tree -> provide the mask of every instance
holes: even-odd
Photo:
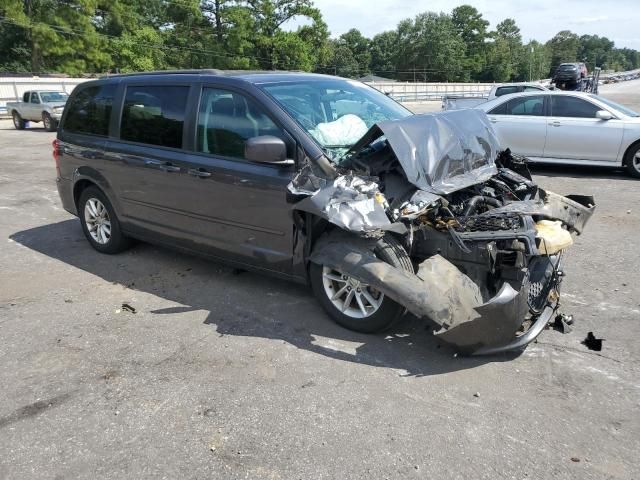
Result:
[[[370,45],[371,41],[362,35],[360,31],[356,29],[351,29],[339,37],[339,42],[351,51],[358,66],[358,75],[361,76],[366,74],[370,71],[371,55]]]
[[[614,42],[605,37],[600,37],[597,35],[582,35],[579,39],[579,45],[577,55],[577,59],[586,63],[592,68],[609,62],[612,58],[614,47]]]
[[[360,71],[360,67],[357,60],[349,47],[344,42],[337,40],[331,40],[331,47],[332,53],[330,66],[333,68],[333,71],[329,70],[329,72],[339,76],[351,78],[358,78]]]
[[[450,16],[442,13],[438,14],[431,12],[417,15],[413,20],[408,19],[401,22],[398,27],[398,51],[396,62],[399,79],[426,81],[458,81],[464,78],[464,72],[465,44],[457,33]]]
[[[506,81],[515,79],[518,72],[518,65],[521,61],[523,55],[522,40],[520,31],[514,19],[508,18],[498,24],[493,35],[495,39],[494,48],[493,62],[500,62],[499,66],[493,70],[497,77],[493,77],[495,81]]]
[[[549,73],[550,77],[554,74],[555,70],[561,63],[574,62],[578,60],[578,55],[580,47],[580,40],[578,35],[567,30],[563,30],[555,35],[555,36],[546,43],[546,45],[550,52],[551,58],[551,63]]]
[[[1,12],[6,22],[23,28],[30,53],[30,68],[33,73],[39,73],[48,68],[75,74],[105,68],[110,62],[110,55],[105,50],[105,39],[96,32],[93,22],[95,11],[95,0],[76,0],[72,2],[61,2],[53,0],[5,0]]]
[[[9,72],[31,72],[30,53],[30,43],[28,39],[24,28],[8,23],[0,23],[0,71]]]
[[[313,21],[320,17],[320,11],[313,7],[312,0],[247,0],[246,5],[255,21],[254,39],[258,58],[261,67],[270,70],[278,67],[277,60],[275,53],[276,49],[275,40],[284,38],[275,36],[282,31],[282,26],[287,22],[295,17],[305,17]]]
[[[370,43],[371,60],[370,65],[370,69],[372,73],[385,77],[394,77],[396,68],[395,61],[398,55],[398,34],[394,31],[387,31],[373,37]]]
[[[476,76],[484,70],[487,60],[487,49],[486,41],[488,37],[487,27],[489,26],[489,22],[483,19],[481,13],[475,8],[469,5],[463,5],[453,9],[451,18],[454,28],[465,44],[466,48],[466,57],[464,61],[465,71],[465,80],[467,81]]]

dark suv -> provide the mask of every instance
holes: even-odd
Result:
[[[522,162],[499,150],[496,138],[483,112],[472,111],[416,116],[380,92],[358,82],[313,74],[186,71],[113,76],[79,85],[68,100],[54,146],[58,189],[64,208],[79,217],[87,240],[98,252],[114,254],[128,247],[132,237],[206,256],[242,268],[250,268],[311,285],[321,304],[339,324],[365,333],[386,328],[407,310],[437,323],[441,337],[464,352],[488,352],[522,347],[538,335],[556,310],[562,251],[572,242],[569,232],[580,232],[593,210],[593,198],[563,197],[536,188]],[[558,222],[537,233],[535,221],[555,218]],[[527,318],[533,326],[524,335],[515,335]]]
[[[584,63],[563,63],[557,67],[553,77],[552,82],[559,88],[563,90],[575,90],[581,88],[582,79],[587,77],[587,71]]]

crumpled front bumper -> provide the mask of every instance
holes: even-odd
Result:
[[[428,317],[441,328],[433,333],[461,353],[474,355],[491,354],[520,349],[535,339],[551,319],[557,307],[557,289],[560,278],[558,261],[553,270],[554,277],[548,280],[553,283],[545,294],[550,300],[545,300],[541,313],[533,318],[533,324],[525,333],[517,335],[529,311],[529,281],[526,277],[518,291],[506,282],[497,294],[487,301],[483,301],[479,287],[449,261],[438,255],[425,260],[414,274],[396,268],[376,258],[366,240],[344,236],[333,239],[325,239],[318,244],[309,260],[346,273],[374,287],[420,318]]]

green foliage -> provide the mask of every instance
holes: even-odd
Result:
[[[383,32],[369,39],[355,28],[331,40],[327,26],[312,0],[0,0],[0,70],[15,72],[61,72],[73,75],[114,71],[128,72],[149,70],[191,68],[248,69],[272,69],[314,71],[356,78],[370,73],[399,80],[420,81],[520,81],[549,77],[560,63],[582,61],[591,69],[596,65],[605,69],[626,70],[640,67],[640,53],[634,49],[616,48],[613,41],[596,35],[577,35],[565,29],[544,44],[532,40],[524,45],[516,21],[508,18],[499,23],[493,32],[477,8],[467,5],[456,6],[450,14],[426,12],[400,22],[394,30]]]
[[[463,5],[453,9],[451,17],[456,33],[461,37],[466,47],[466,55],[464,59],[464,79],[467,81],[481,73],[486,67],[489,48],[486,42],[489,37],[488,28],[489,22],[483,19],[481,13],[474,7],[467,5]]]
[[[370,47],[371,57],[370,70],[383,77],[395,74],[395,66],[396,52],[398,48],[398,34],[394,31],[388,31],[374,36],[371,42]]]
[[[450,16],[442,13],[438,14],[431,12],[417,15],[414,20],[405,20],[398,25],[398,50],[396,58],[398,73],[396,77],[403,80],[437,81],[458,81],[464,78],[464,62],[466,51],[465,43],[457,33]]]

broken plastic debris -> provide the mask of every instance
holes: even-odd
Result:
[[[538,240],[540,239],[538,249],[541,255],[553,255],[569,247],[574,243],[571,235],[569,231],[562,228],[562,221],[540,220],[535,225]]]
[[[132,306],[127,303],[122,303],[122,309],[123,311],[127,311],[134,314],[136,313],[136,309]]]

